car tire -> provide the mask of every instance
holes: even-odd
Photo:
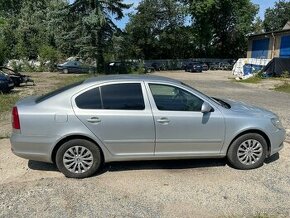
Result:
[[[69,72],[68,69],[63,69],[63,73],[66,74],[70,73]]]
[[[66,177],[71,178],[84,178],[89,177],[96,173],[100,167],[103,161],[102,160],[101,150],[97,145],[90,141],[82,139],[75,139],[68,141],[61,145],[56,154],[56,164],[58,168]]]
[[[227,157],[230,163],[234,168],[244,170],[254,169],[262,166],[266,157],[267,153],[267,143],[264,137],[259,134],[255,133],[248,133],[239,137],[231,144],[229,149],[228,150]]]

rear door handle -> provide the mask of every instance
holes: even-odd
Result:
[[[97,117],[92,117],[88,119],[87,118],[87,122],[92,123],[100,123],[101,121],[101,119]]]
[[[161,124],[166,125],[170,122],[168,118],[164,117],[161,118],[156,121],[159,122]]]

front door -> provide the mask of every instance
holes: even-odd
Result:
[[[202,113],[201,108],[204,101],[192,93],[176,86],[163,84],[153,84],[148,83],[147,88],[148,92],[151,93],[150,97],[156,129],[156,140],[155,155],[166,156],[208,156],[216,154],[219,154],[223,144],[225,128],[224,119],[220,111],[216,109],[208,113]]]

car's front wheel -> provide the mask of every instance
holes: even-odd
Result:
[[[229,161],[235,168],[244,170],[253,169],[257,168],[263,165],[265,159],[267,154],[267,143],[263,136],[259,134],[255,133],[248,133],[237,138],[231,145],[228,151],[227,156],[227,157]]]
[[[66,177],[73,178],[85,178],[93,175],[100,168],[102,161],[101,151],[100,151],[99,147],[90,141],[82,139],[74,139],[64,143],[58,150],[56,156],[56,164],[58,168]]]

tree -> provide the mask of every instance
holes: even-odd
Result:
[[[184,56],[184,45],[191,39],[184,36],[188,34],[185,34],[187,27],[185,27],[185,21],[186,17],[184,5],[175,0],[142,0],[137,8],[137,13],[130,16],[130,20],[125,29],[126,35],[125,34],[126,40],[123,41],[127,44],[123,47],[129,52],[131,57],[148,59],[173,58],[180,58]]]
[[[23,1],[24,0],[0,0],[0,16],[7,17],[15,17],[20,11]]]
[[[69,15],[72,19],[73,16],[76,25],[72,30],[68,32],[68,35],[75,37],[77,36],[76,42],[79,47],[79,52],[81,56],[88,57],[92,57],[96,59],[98,73],[104,71],[104,53],[107,45],[112,38],[113,34],[118,30],[117,26],[114,24],[112,16],[115,16],[115,19],[120,19],[124,17],[123,10],[130,8],[130,5],[123,3],[123,0],[77,0],[69,6]]]
[[[282,30],[282,29],[287,22],[288,21],[290,20],[290,2],[285,0],[280,0],[276,2],[275,1],[275,6],[272,8],[270,8],[266,9],[265,16],[264,25],[265,29],[267,32],[270,31]]]
[[[202,51],[202,56],[206,57],[237,58],[243,56],[246,50],[246,34],[253,32],[253,28],[252,24],[258,11],[258,6],[253,4],[250,0],[241,0],[237,1],[227,0],[189,0],[188,2],[190,6],[190,12],[192,16],[192,24],[194,29],[196,30],[196,34],[199,42],[199,50]]]
[[[256,17],[256,18],[253,23],[252,25],[253,29],[253,33],[257,34],[265,32],[264,31],[264,24],[263,20],[259,17]]]

